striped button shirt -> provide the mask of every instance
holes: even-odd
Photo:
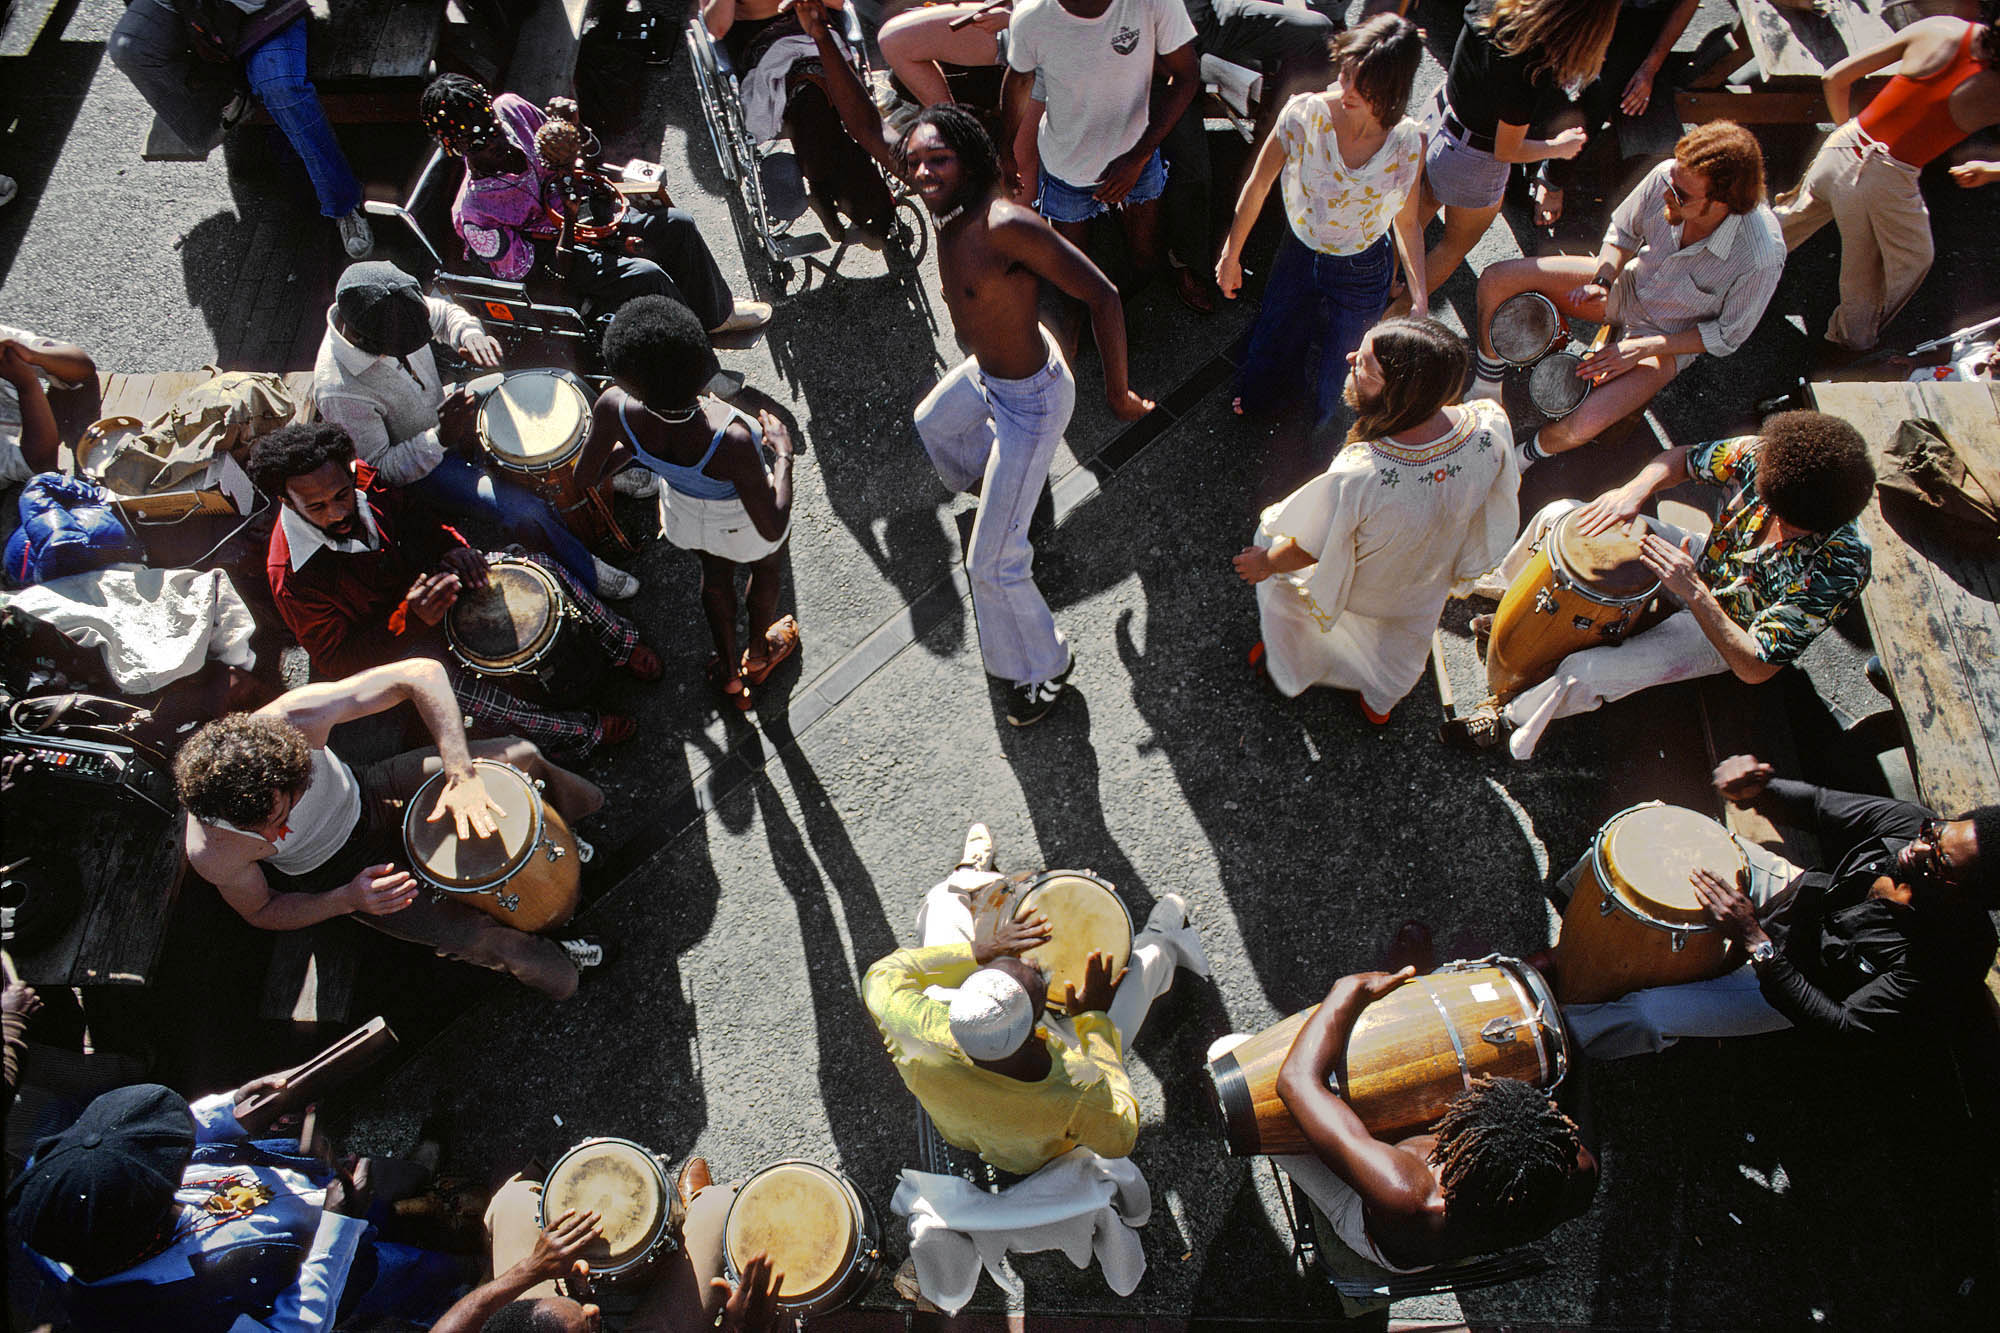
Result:
[[[1762,316],[1782,274],[1787,252],[1779,225],[1771,209],[1761,202],[1748,214],[1731,214],[1707,237],[1683,248],[1680,227],[1668,223],[1663,210],[1672,161],[1659,164],[1616,208],[1606,235],[1607,242],[1636,256],[1629,264],[1629,305],[1621,312],[1625,322],[1670,334],[1697,327],[1706,352],[1726,356],[1746,342]]]

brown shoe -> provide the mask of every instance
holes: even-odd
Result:
[[[701,1156],[691,1156],[684,1164],[678,1175],[675,1188],[677,1197],[684,1208],[690,1204],[695,1196],[713,1183],[709,1164]]]

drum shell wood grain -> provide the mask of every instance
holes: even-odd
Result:
[[[576,470],[587,434],[594,397],[585,383],[565,370],[537,369],[511,372],[480,407],[476,427],[481,446],[492,466],[541,495],[558,512],[567,527],[589,546],[608,539],[627,544],[611,519],[613,490],[608,476],[592,488],[582,485]],[[504,411],[503,398],[510,393],[526,393],[523,383],[536,376],[536,390],[543,390],[538,379],[547,379],[554,395],[573,395],[581,413],[575,425],[562,430],[560,440],[544,454],[529,458],[496,444],[496,414]]]
[[[1334,1074],[1334,1086],[1377,1138],[1390,1141],[1429,1129],[1473,1077],[1517,1077],[1546,1089],[1556,1086],[1566,1069],[1566,1046],[1559,1019],[1539,974],[1512,959],[1479,964],[1455,964],[1405,984],[1363,1010]],[[1235,1155],[1310,1153],[1311,1148],[1277,1092],[1278,1075],[1297,1035],[1319,1006],[1313,1006],[1255,1035],[1207,1066],[1229,1152]],[[1513,1039],[1494,1042],[1480,1034],[1497,1020],[1508,1024]],[[1466,1054],[1462,1063],[1452,1038],[1454,1031]]]
[[[1595,593],[1565,566],[1559,553],[1561,534],[1580,511],[1573,511],[1550,530],[1536,552],[1509,587],[1494,614],[1486,660],[1488,689],[1495,698],[1503,701],[1547,679],[1569,653],[1622,639],[1642,627],[1645,604],[1654,594],[1608,596]]]
[[[434,858],[418,850],[437,832],[427,819],[442,788],[443,774],[434,775],[411,797],[405,811],[404,844],[416,875],[433,888],[512,927],[531,933],[566,924],[579,906],[581,861],[574,836],[561,814],[541,796],[526,775],[508,765],[484,759],[473,761],[494,800],[510,809],[523,800],[529,803],[527,826],[539,830],[512,870],[468,883],[440,875]]]

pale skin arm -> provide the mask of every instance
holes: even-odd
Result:
[[[1913,36],[1919,35],[1925,25],[1917,24],[1898,32],[1884,43],[1849,56],[1826,71],[1822,77],[1822,86],[1831,122],[1837,125],[1845,123],[1852,115],[1852,87],[1860,78],[1902,60]]]
[[[1622,92],[1620,107],[1627,116],[1643,115],[1650,104],[1654,83],[1663,64],[1684,32],[1699,6],[1699,0],[1680,0],[1663,27],[1657,40]]]
[[[192,869],[215,886],[222,897],[249,924],[261,930],[282,931],[302,929],[332,918],[357,912],[384,916],[407,906],[416,899],[416,884],[409,874],[387,865],[370,866],[341,888],[323,893],[273,892],[260,866],[215,845],[216,839],[232,837],[225,831],[198,828],[190,839],[189,862]]]
[[[1419,319],[1429,317],[1429,285],[1426,274],[1426,251],[1424,235],[1427,220],[1424,209],[1421,189],[1412,189],[1392,223],[1392,233],[1404,272],[1405,289],[1410,293],[1411,305],[1408,316]],[[1423,151],[1427,153],[1427,136]]]
[[[2000,182],[2000,161],[1968,161],[1951,167],[1949,175],[1962,188],[1974,188]]]
[[[1239,577],[1252,584],[1258,583],[1276,574],[1295,572],[1316,564],[1318,557],[1300,545],[1291,536],[1279,536],[1268,549],[1254,545],[1246,547],[1231,560]]]
[[[1226,299],[1235,299],[1241,289],[1243,275],[1240,261],[1243,248],[1255,226],[1269,192],[1286,162],[1284,149],[1277,136],[1273,134],[1266,137],[1240,192],[1230,230],[1215,269],[1218,288]]]
[[[733,25],[736,15],[736,0],[704,0],[702,7],[702,16],[704,24],[711,36],[718,39],[724,36]]]
[[[1501,122],[1496,125],[1494,156],[1501,161],[1509,163],[1529,163],[1552,159],[1569,159],[1579,155],[1587,141],[1587,132],[1580,127],[1564,130],[1552,139],[1532,140],[1526,138],[1526,125]]]
[[[1017,199],[1032,200],[1038,191],[1039,157],[1037,134],[1045,104],[1033,98],[1033,76],[1009,69],[1003,85],[1003,132],[999,142],[1002,158],[1003,177],[1011,173],[1018,181]]]

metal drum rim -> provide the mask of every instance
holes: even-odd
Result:
[[[489,562],[489,567],[505,566],[530,571],[549,595],[551,611],[545,630],[535,643],[520,651],[518,656],[508,661],[482,657],[463,644],[450,613],[444,618],[448,646],[467,668],[482,676],[501,677],[530,673],[552,651],[560,635],[566,612],[566,600],[556,578],[534,561],[516,557],[502,557]]]
[[[1565,526],[1576,513],[1580,512],[1580,506],[1565,515],[1550,528],[1546,545],[1552,575],[1561,588],[1572,591],[1590,601],[1611,608],[1625,608],[1641,605],[1655,596],[1660,586],[1657,580],[1643,592],[1621,597],[1601,592],[1581,580],[1567,564],[1562,555],[1562,534]]]
[[[633,1257],[621,1263],[592,1264],[591,1273],[592,1278],[609,1279],[619,1277],[649,1262],[661,1248],[662,1237],[666,1238],[669,1249],[678,1247],[671,1231],[671,1207],[673,1184],[658,1157],[644,1145],[620,1136],[593,1136],[574,1145],[557,1159],[548,1171],[543,1189],[536,1192],[536,1224],[539,1232],[545,1225],[546,1181],[552,1181],[567,1161],[586,1148],[606,1144],[614,1144],[629,1148],[651,1166],[661,1188],[660,1217],[645,1244]]]
[[[1565,341],[1567,333],[1566,321],[1561,311],[1550,298],[1543,293],[1535,291],[1524,291],[1506,299],[1494,312],[1496,317],[1508,302],[1528,297],[1530,305],[1539,304],[1546,307],[1553,320],[1549,340],[1542,350],[1525,359],[1517,359],[1500,352],[1496,344],[1495,355],[1508,365],[1517,368],[1532,367],[1550,355]]]
[[[572,372],[559,368],[526,368],[506,373],[481,402],[475,417],[474,430],[482,448],[499,466],[519,473],[538,475],[568,467],[581,452],[589,437],[592,395],[584,382]],[[559,456],[539,461],[532,461],[501,453],[492,446],[487,428],[490,406],[503,392],[509,379],[530,375],[550,377],[566,384],[579,394],[583,407],[577,432]]]
[[[1013,915],[1017,918],[1026,905],[1028,898],[1048,881],[1064,877],[1084,880],[1096,884],[1120,907],[1128,928],[1128,963],[1131,942],[1136,940],[1138,926],[1133,917],[1130,905],[1126,904],[1112,883],[1091,871],[1067,869],[1046,869],[1027,881],[1014,900]],[[1047,1003],[1052,1012],[1064,1015],[1060,998],[1051,998]]]
[[[486,767],[503,770],[519,779],[531,796],[530,809],[532,821],[528,837],[519,853],[510,860],[505,870],[479,883],[453,884],[434,876],[411,850],[411,832],[417,823],[426,821],[425,807],[428,803],[422,799],[435,785],[442,784],[446,775],[441,771],[427,779],[406,804],[403,825],[404,850],[417,877],[431,887],[443,892],[459,894],[490,893],[509,882],[526,866],[535,850],[542,845],[547,812],[532,779],[520,770],[500,761],[476,758],[472,762],[476,770]]]
[[[1667,802],[1655,799],[1630,806],[1616,813],[1600,827],[1591,844],[1591,868],[1602,898],[1629,917],[1655,929],[1692,935],[1715,932],[1720,928],[1712,920],[1689,923],[1669,921],[1654,917],[1628,900],[1618,881],[1613,879],[1604,860],[1604,849],[1610,830],[1622,819],[1641,810],[1669,806]],[[1739,842],[1724,829],[1736,854],[1740,868],[1748,863]]]
[[[1531,375],[1528,389],[1530,404],[1550,420],[1560,420],[1573,413],[1586,401],[1595,386],[1589,381],[1582,381],[1582,388],[1574,402],[1558,410],[1547,406],[1536,398],[1534,391],[1534,381]],[[1546,365],[1565,357],[1580,367],[1583,362],[1583,357],[1564,349],[1550,351],[1534,363],[1533,370],[1538,375]]]
[[[843,1303],[845,1298],[829,1302],[829,1298],[841,1292],[853,1276],[875,1261],[876,1253],[868,1247],[871,1240],[879,1245],[879,1236],[872,1237],[867,1233],[876,1220],[853,1184],[844,1173],[809,1159],[790,1158],[769,1163],[750,1174],[737,1189],[723,1220],[723,1255],[725,1275],[732,1284],[740,1283],[742,1275],[728,1244],[730,1219],[751,1183],[764,1174],[786,1167],[805,1167],[829,1177],[838,1185],[849,1202],[854,1231],[854,1242],[852,1252],[833,1278],[812,1292],[789,1299],[777,1298],[773,1301],[777,1308],[803,1316],[823,1313]]]

